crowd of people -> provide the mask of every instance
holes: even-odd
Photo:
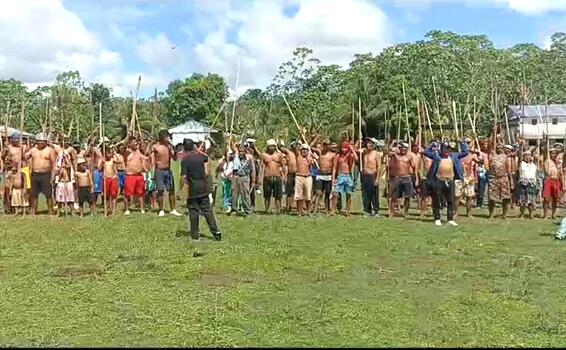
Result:
[[[221,206],[226,213],[246,216],[255,211],[257,194],[263,194],[265,213],[296,213],[301,217],[316,215],[322,212],[332,217],[342,212],[347,218],[352,213],[352,196],[357,186],[361,187],[364,216],[380,217],[380,184],[386,185],[383,190],[389,217],[398,215],[407,216],[412,205],[419,209],[421,218],[426,216],[431,206],[435,225],[442,226],[441,209],[446,208],[446,222],[455,227],[461,204],[470,218],[475,208],[488,207],[490,217],[494,217],[496,206],[501,205],[501,217],[505,219],[516,205],[521,217],[536,218],[537,208],[542,207],[542,218],[554,217],[564,194],[563,146],[557,143],[552,147],[535,147],[522,140],[513,145],[504,145],[500,137],[483,140],[464,139],[459,145],[437,140],[421,147],[420,136],[412,145],[395,140],[378,147],[374,138],[339,143],[317,139],[309,143],[297,141],[286,146],[283,141],[268,140],[264,150],[259,150],[254,139],[248,139],[236,144],[231,139],[213,174],[209,153],[211,149],[209,140],[198,143],[185,139],[181,149],[174,149],[167,130],[162,130],[156,140],[139,139],[129,136],[119,142],[111,143],[106,138],[96,141],[92,136],[85,144],[71,143],[65,136],[54,142],[45,134],[38,134],[31,144],[23,143],[20,134],[12,134],[2,150],[3,198],[4,209],[7,214],[26,215],[29,207],[33,216],[37,214],[39,195],[45,195],[49,215],[85,215],[85,210],[95,215],[102,204],[105,216],[115,215],[121,208],[124,216],[136,209],[141,213],[154,208],[160,217],[165,216],[164,199],[166,191],[170,215],[183,216],[177,210],[176,198],[186,183],[191,235],[198,239],[199,215],[204,216],[214,237],[220,239],[221,235],[212,210],[217,185],[221,186]],[[181,161],[181,183],[176,193],[172,162]]]
[[[513,145],[505,145],[499,136],[483,140],[464,139],[459,145],[449,142],[434,141],[422,148],[419,138],[412,145],[395,140],[377,148],[378,140],[366,137],[362,142],[343,141],[340,145],[332,141],[294,142],[287,147],[283,141],[267,140],[266,150],[258,150],[253,139],[244,140],[240,145],[231,144],[217,166],[216,177],[222,189],[222,206],[227,214],[236,213],[246,216],[255,210],[256,194],[263,192],[266,213],[288,213],[295,209],[299,216],[314,215],[322,211],[331,217],[342,211],[346,217],[351,215],[352,195],[358,182],[362,191],[364,217],[380,217],[380,183],[386,184],[383,194],[387,200],[388,216],[408,215],[411,205],[419,209],[423,219],[431,206],[435,225],[442,226],[441,209],[446,208],[446,222],[455,227],[460,207],[464,205],[466,216],[472,217],[474,209],[487,205],[490,218],[494,217],[496,208],[501,206],[501,218],[507,218],[514,207],[519,207],[519,217],[535,219],[537,208],[542,207],[542,218],[556,217],[556,210],[564,195],[562,158],[563,146],[557,143],[551,147],[529,145],[525,140],[520,139]]]
[[[39,195],[46,196],[48,215],[84,215],[85,210],[96,215],[98,203],[104,202],[103,210],[109,217],[117,212],[117,198],[123,197],[123,213],[130,216],[130,209],[137,204],[139,211],[144,214],[146,208],[156,208],[160,217],[165,216],[163,194],[168,191],[170,214],[176,216],[182,216],[176,209],[174,183],[171,165],[176,158],[177,154],[170,143],[167,131],[163,131],[156,142],[142,141],[129,137],[112,145],[106,137],[96,145],[92,137],[84,148],[78,143],[71,144],[68,138],[64,137],[57,142],[50,141],[47,135],[41,133],[36,136],[32,144],[23,143],[20,134],[12,134],[4,147],[2,156],[3,184],[3,203],[5,213],[25,215],[29,208],[32,215],[37,215]]]

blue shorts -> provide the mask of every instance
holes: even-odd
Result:
[[[155,168],[155,179],[156,189],[158,192],[162,192],[166,191],[170,192],[174,192],[174,183],[172,171],[169,169],[161,169]]]
[[[339,193],[343,195],[346,194],[353,194],[354,192],[354,183],[352,178],[350,175],[340,174],[339,174],[337,178],[336,183],[334,190],[335,193]]]
[[[118,179],[118,183],[119,189],[123,190],[125,185],[126,172],[122,170],[117,172]]]
[[[94,170],[93,173],[93,184],[94,190],[93,188],[93,193],[102,193],[103,191],[103,172],[102,172],[98,170]]]

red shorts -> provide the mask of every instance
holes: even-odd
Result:
[[[127,173],[125,180],[124,195],[129,198],[133,196],[138,197],[142,197],[145,193],[145,181],[143,175],[128,175]]]
[[[118,179],[116,178],[105,178],[104,181],[105,191],[107,196],[111,198],[116,198],[118,194]]]
[[[545,179],[544,183],[543,196],[545,198],[547,198],[560,199],[562,195],[562,184],[560,180],[558,179]]]

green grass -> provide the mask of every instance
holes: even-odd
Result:
[[[186,235],[185,219],[171,218],[158,219],[155,214],[135,214],[129,217],[48,219],[0,219],[0,345],[59,346],[458,346],[566,346],[565,245],[549,236],[557,229],[552,221],[538,221],[462,219],[460,228],[434,228],[430,222],[397,219],[329,218],[300,219],[296,217],[256,215],[248,218],[218,216],[225,239],[218,243],[207,239],[194,243]],[[203,222],[203,233],[209,234]]]

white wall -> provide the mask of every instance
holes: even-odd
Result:
[[[564,139],[566,135],[566,122],[559,121],[558,124],[554,125],[552,123],[552,119],[549,119],[548,128],[546,123],[541,123],[539,119],[537,125],[532,125],[530,119],[525,119],[526,123],[521,126],[515,126],[511,128],[510,132],[521,135],[528,139],[534,139],[541,138],[548,133],[549,138],[556,139]]]

